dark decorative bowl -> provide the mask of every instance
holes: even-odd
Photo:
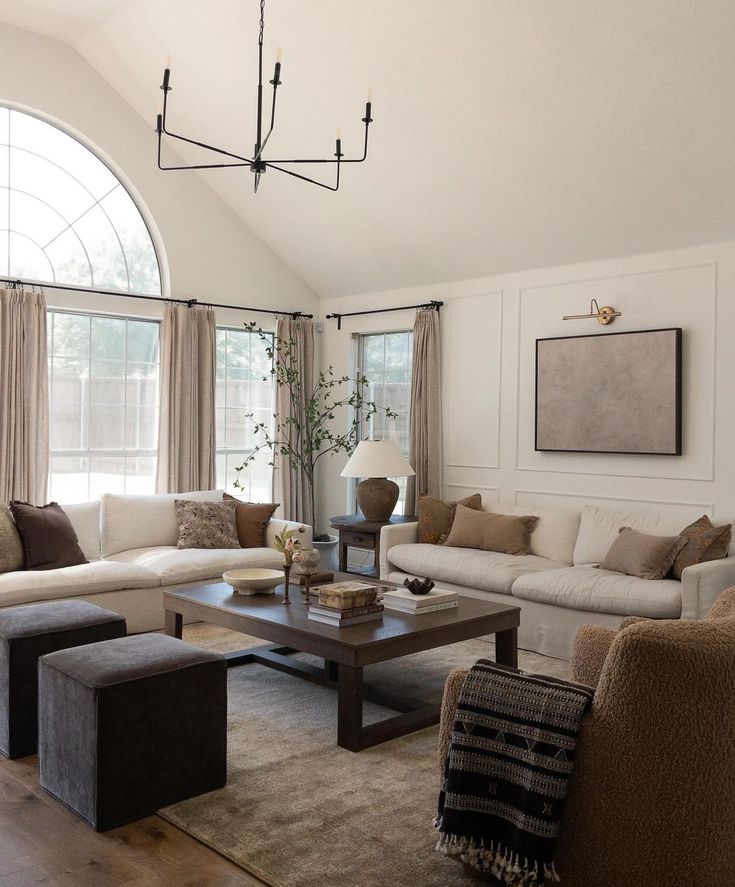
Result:
[[[403,584],[413,595],[427,595],[434,587],[434,581],[428,578],[422,579],[414,578],[416,579],[405,579]]]

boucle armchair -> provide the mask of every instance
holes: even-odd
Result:
[[[565,887],[668,887],[673,884],[697,887],[731,884],[735,867],[735,586],[721,594],[705,621],[630,619],[618,632],[589,626],[579,630],[572,657],[572,679],[597,684],[591,711],[585,718],[564,818],[561,824],[556,867]],[[454,710],[466,669],[452,671],[445,686],[440,738],[442,767],[450,740]]]

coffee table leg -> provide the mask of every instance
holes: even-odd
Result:
[[[495,633],[496,655],[496,660],[499,664],[517,667],[518,663],[517,632],[517,628],[513,628],[505,631]]]
[[[183,628],[183,619],[182,614],[167,610],[165,612],[165,631],[167,635],[180,639],[182,638]]]
[[[340,664],[338,671],[338,745],[351,751],[360,751],[360,738],[362,730],[363,686],[363,669],[350,667]]]
[[[337,681],[338,677],[338,663],[330,660],[324,659],[324,668],[325,676],[328,680]]]

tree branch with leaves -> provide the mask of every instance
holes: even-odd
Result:
[[[370,381],[363,375],[337,375],[332,365],[318,372],[314,380],[304,378],[297,351],[297,342],[292,338],[285,339],[265,332],[252,322],[245,327],[259,335],[271,364],[270,374],[275,385],[286,392],[289,409],[286,415],[273,414],[273,424],[256,421],[252,413],[246,415],[253,423],[253,434],[258,443],[236,471],[235,488],[242,489],[239,477],[256,459],[261,450],[269,450],[271,454],[269,465],[276,469],[276,456],[280,456],[295,469],[302,471],[307,483],[311,513],[316,522],[315,495],[316,467],[325,455],[344,454],[350,457],[360,440],[362,423],[379,413],[392,420],[397,419],[397,413],[366,398],[364,392]],[[346,429],[340,432],[337,425],[343,410],[347,411]],[[317,533],[314,541],[321,541]],[[321,542],[329,538],[324,535]]]

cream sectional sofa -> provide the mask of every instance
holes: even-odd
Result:
[[[94,502],[63,506],[77,534],[81,548],[90,563],[48,571],[17,571],[0,575],[0,607],[64,598],[76,597],[116,611],[127,618],[129,633],[163,628],[163,591],[183,588],[206,580],[219,581],[225,570],[247,566],[280,568],[284,557],[274,548],[274,536],[286,526],[300,525],[280,520],[271,520],[266,529],[266,547],[239,549],[178,549],[174,499],[220,501],[223,491],[199,491],[190,493],[143,496],[109,494]],[[311,543],[311,528],[305,527],[304,545]]]
[[[625,616],[700,619],[706,614],[720,592],[735,584],[735,540],[731,545],[728,558],[685,568],[681,579],[645,580],[598,568],[622,525],[653,535],[677,535],[690,521],[679,512],[654,515],[628,514],[587,505],[580,510],[507,506],[494,502],[485,510],[509,514],[529,514],[539,516],[527,556],[514,556],[494,552],[417,543],[417,523],[389,526],[382,528],[380,574],[382,578],[401,582],[405,577],[429,576],[442,586],[460,593],[505,604],[511,602],[521,608],[520,647],[560,658],[568,658],[570,646],[578,627],[589,622],[616,629]],[[701,511],[690,516],[692,521],[701,515]]]

